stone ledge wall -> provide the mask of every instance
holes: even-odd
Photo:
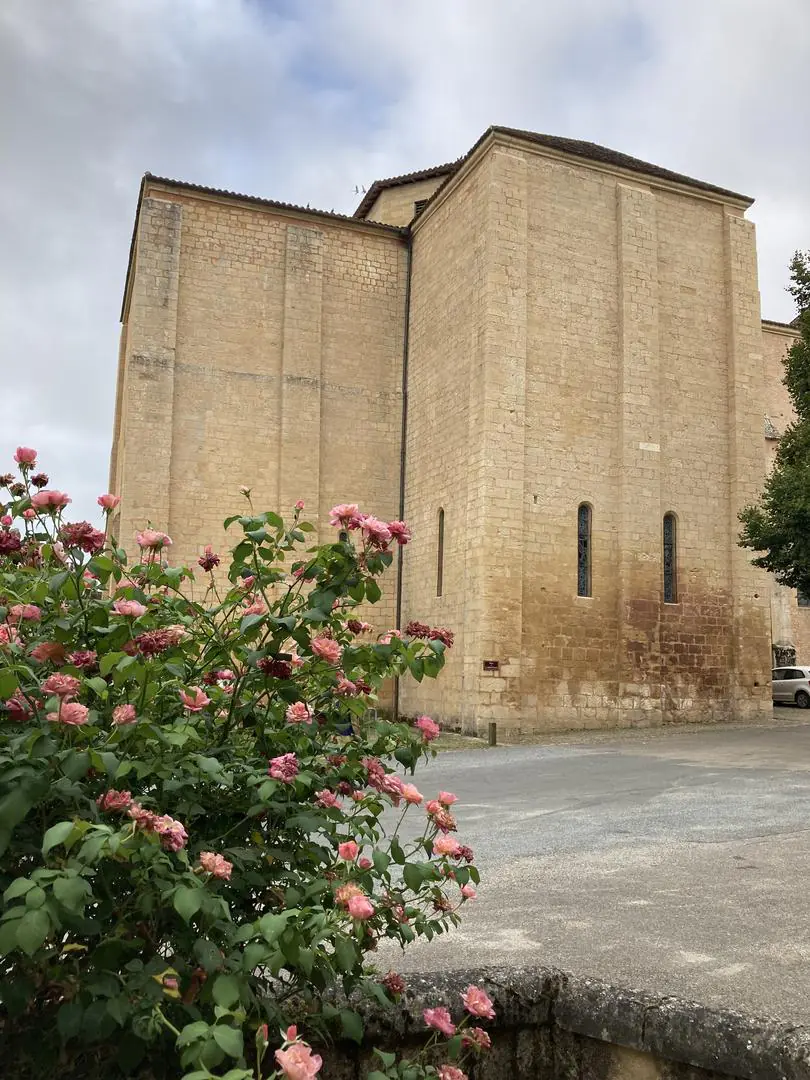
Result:
[[[416,1051],[424,1037],[423,1007],[448,1003],[457,1019],[459,995],[471,982],[486,987],[496,1006],[497,1020],[484,1025],[492,1036],[493,1048],[470,1072],[470,1080],[728,1080],[810,1080],[810,1030],[729,1010],[711,1009],[696,1003],[615,986],[546,968],[472,970],[408,977],[408,988],[398,1008],[385,1012],[369,1010],[366,1017],[367,1044],[403,1051]],[[362,1080],[375,1065],[369,1049],[348,1044],[336,1047],[324,1054],[324,1080]]]

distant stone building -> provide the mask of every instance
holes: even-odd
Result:
[[[146,175],[141,187],[123,309],[111,489],[123,496],[119,532],[126,541],[148,518],[174,537],[173,559],[192,560],[203,544],[225,545],[220,520],[239,503],[236,485],[250,485],[258,505],[285,511],[302,497],[323,541],[333,536],[326,513],[335,502],[352,501],[388,520],[404,514],[415,536],[404,554],[400,602],[393,573],[373,620],[380,631],[413,618],[453,628],[457,639],[440,680],[402,685],[400,707],[473,731],[493,719],[512,732],[747,717],[769,714],[772,646],[795,647],[810,662],[810,610],[750,565],[750,554],[737,546],[739,508],[757,497],[776,438],[791,418],[779,362],[795,334],[789,325],[761,321],[754,226],[743,216],[753,200],[592,144],[494,127],[455,163],[374,183],[351,218]]]

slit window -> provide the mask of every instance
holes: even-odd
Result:
[[[675,514],[669,513],[663,517],[663,598],[665,603],[677,603],[677,532]]]
[[[591,581],[592,577],[591,572],[591,533],[592,511],[590,505],[582,503],[578,508],[577,525],[577,596],[589,597],[592,595]]]
[[[414,201],[414,217],[418,216],[424,209],[427,204],[428,199],[422,199]]]
[[[799,607],[803,607],[810,608],[810,595],[806,594],[801,589],[797,589],[797,603]]]
[[[441,598],[443,590],[443,572],[444,550],[444,536],[445,514],[444,510],[440,509],[438,513],[437,542],[437,560],[436,583],[436,595]]]

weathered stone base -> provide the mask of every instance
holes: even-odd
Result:
[[[710,1009],[691,1002],[620,988],[546,968],[454,972],[408,978],[408,989],[399,1006],[385,1013],[369,1012],[365,1025],[368,1044],[414,1054],[424,1038],[423,1008],[447,1003],[457,1019],[459,995],[471,982],[486,987],[495,1004],[498,1019],[485,1025],[492,1037],[493,1049],[469,1070],[470,1080],[774,1080],[808,1080],[810,1076],[810,1031],[730,1011]],[[324,1080],[362,1080],[375,1065],[370,1050],[348,1043],[324,1053]]]

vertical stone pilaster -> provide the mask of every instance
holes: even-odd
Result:
[[[729,526],[730,548],[729,561],[732,615],[730,703],[737,717],[768,715],[771,710],[770,668],[770,583],[767,575],[751,565],[752,553],[737,544],[740,531],[739,510],[757,500],[765,471],[765,450],[762,437],[764,389],[764,372],[754,224],[727,211],[724,221],[728,333]]]
[[[323,291],[323,238],[321,230],[289,224],[286,231],[280,408],[278,427],[279,488],[278,495],[278,511],[287,518],[297,500],[304,499],[308,518],[315,524],[319,521],[320,455],[330,451],[321,444],[322,297]]]
[[[121,429],[114,438],[119,447],[117,474],[122,503],[117,533],[128,552],[134,548],[134,533],[150,520],[157,527],[171,532],[170,484],[174,417],[173,408],[182,227],[182,206],[163,200],[145,197],[140,206],[131,297],[126,332],[122,400],[117,422]]]
[[[465,613],[465,709],[471,709],[478,720],[520,721],[520,662],[523,626],[523,559],[527,318],[527,220],[528,216],[527,163],[525,157],[496,149],[490,157],[485,247],[485,258],[481,279],[481,362],[471,394],[469,445],[475,462],[470,475],[468,510],[468,537],[477,537],[468,554],[468,581],[478,583],[479,595]],[[484,673],[483,660],[499,660],[499,672]]]
[[[621,706],[630,718],[652,720],[661,710],[660,616],[662,559],[661,528],[661,413],[659,327],[658,243],[655,196],[651,191],[619,184],[617,190],[619,314],[619,444],[619,540],[618,641],[617,660]]]

